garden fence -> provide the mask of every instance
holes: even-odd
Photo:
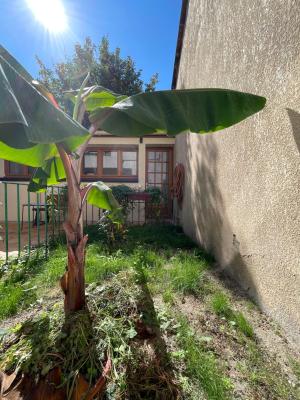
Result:
[[[49,243],[56,238],[60,236],[63,231],[63,223],[66,217],[67,207],[67,189],[66,185],[54,186],[48,188],[46,192],[40,193],[28,192],[28,183],[22,182],[0,181],[0,263],[8,263],[9,259],[19,259],[25,249],[29,256],[32,249],[43,247],[46,255],[48,255]],[[132,225],[138,225],[160,221],[167,220],[163,212],[165,208],[152,201],[149,193],[137,192],[139,193],[131,193],[128,197],[129,204],[127,212],[127,224]],[[83,220],[85,226],[94,224],[98,222],[103,214],[103,210],[97,208],[86,203],[83,210]]]
[[[45,193],[33,193],[28,191],[28,183],[22,182],[14,182],[2,181],[0,184],[0,222],[1,227],[0,238],[0,252],[1,262],[7,263],[10,258],[19,258],[25,248],[29,255],[30,251],[43,245],[47,256],[50,241],[57,237],[62,233],[63,229],[62,225],[66,217],[66,195],[67,191],[65,185],[50,187]],[[101,216],[102,210],[90,205],[86,205],[83,211],[83,219],[85,225],[93,224],[97,222]]]

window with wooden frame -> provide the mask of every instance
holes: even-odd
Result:
[[[34,172],[36,168],[31,167],[21,164],[5,160],[4,169],[5,167],[5,174],[6,178],[14,179],[18,179],[29,180]]]
[[[109,181],[136,181],[138,177],[138,147],[129,147],[125,146],[123,147],[104,147],[100,148],[96,147],[91,147],[85,152],[83,160],[82,173],[83,178],[89,179],[96,178],[100,178]]]

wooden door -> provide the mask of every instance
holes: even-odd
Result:
[[[161,193],[161,202],[159,206],[159,211],[160,217],[167,218],[172,218],[172,205],[171,192],[173,173],[173,147],[147,147],[146,152],[146,188],[156,187],[160,189]]]

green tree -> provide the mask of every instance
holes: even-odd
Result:
[[[96,85],[102,86],[116,93],[120,93],[129,96],[145,91],[154,91],[158,80],[158,73],[153,74],[148,83],[144,83],[141,77],[142,70],[137,70],[135,63],[130,56],[123,58],[121,56],[121,51],[118,47],[113,51],[110,50],[108,37],[103,37],[99,45],[97,47],[88,36],[82,45],[78,43],[75,45],[73,55],[70,60],[55,64],[53,69],[47,67],[37,55],[36,59],[39,66],[38,80],[57,98],[60,104],[63,104],[64,97],[63,94],[64,91],[78,88],[89,71],[90,75],[87,85],[91,86]]]

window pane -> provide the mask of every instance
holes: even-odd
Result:
[[[93,174],[93,175],[97,174],[97,152],[86,152],[84,156],[84,162],[83,173],[87,175],[89,174]]]
[[[125,160],[130,161],[136,161],[137,159],[137,152],[135,151],[123,151],[122,153],[122,157],[125,162]]]
[[[133,151],[129,152],[126,151],[122,152],[122,175],[125,176],[136,176],[137,174],[137,152]]]
[[[148,154],[149,161],[150,160],[155,160],[155,152],[150,151]]]
[[[163,153],[159,151],[160,152],[156,152],[156,161],[162,161],[163,159]]]
[[[160,173],[162,169],[162,164],[160,163],[156,163],[155,166],[155,171],[156,173]]]
[[[24,175],[24,166],[22,164],[11,162],[9,162],[9,175],[13,175],[20,176]]]
[[[161,184],[162,182],[162,178],[161,174],[156,174],[155,181],[156,184]]]
[[[155,164],[156,163],[150,162],[149,161],[148,168],[148,172],[154,172]]]
[[[150,184],[154,184],[154,174],[150,173],[148,175],[148,183]]]
[[[122,175],[127,176],[136,176],[137,174],[137,166],[136,161],[123,161],[122,168]]]
[[[118,175],[118,155],[117,151],[104,151],[103,154],[103,174],[105,175],[109,175],[114,176]]]

